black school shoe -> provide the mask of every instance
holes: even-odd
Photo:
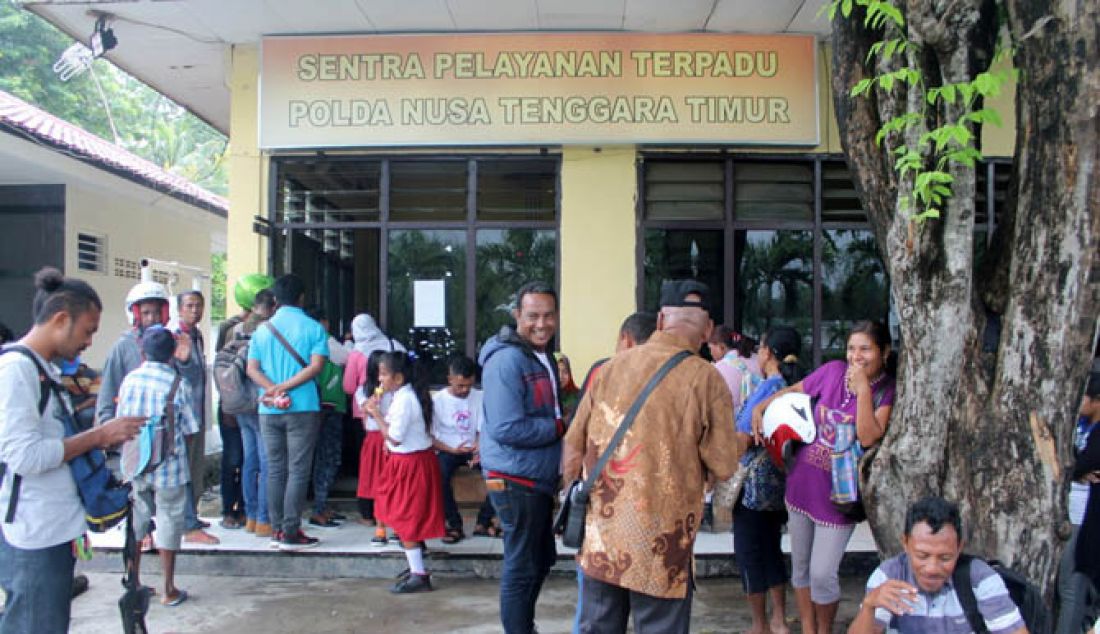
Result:
[[[391,588],[390,592],[394,594],[403,594],[425,592],[429,592],[433,590],[430,580],[430,575],[410,574],[409,576],[400,581]]]

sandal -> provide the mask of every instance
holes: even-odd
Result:
[[[495,538],[502,536],[502,530],[498,527],[494,525],[485,526],[483,525],[477,525],[473,531],[472,534],[476,536]]]
[[[174,597],[166,596],[161,600],[162,605],[169,607],[177,607],[186,601],[189,597],[188,592],[182,589],[177,591],[177,593]]]
[[[452,528],[446,530],[446,535],[440,540],[445,544],[454,544],[465,539],[465,532],[460,528]]]

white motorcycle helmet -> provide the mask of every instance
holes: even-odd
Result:
[[[126,297],[126,309],[127,319],[130,324],[135,326],[140,323],[140,313],[139,304],[145,301],[156,300],[161,301],[161,325],[166,325],[170,317],[170,301],[168,293],[163,285],[156,282],[149,281],[147,282],[140,282],[130,289]]]
[[[765,445],[774,463],[782,468],[792,455],[797,443],[810,444],[816,439],[816,428],[814,423],[813,404],[809,395],[801,393],[787,393],[772,401],[764,413],[762,431],[765,437]]]

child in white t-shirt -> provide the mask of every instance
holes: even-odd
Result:
[[[379,422],[387,455],[376,491],[376,515],[399,536],[409,564],[409,576],[402,578],[391,590],[394,594],[431,591],[430,577],[424,567],[423,552],[425,540],[443,537],[445,533],[442,504],[440,471],[434,455],[429,428],[430,418],[425,419],[425,406],[430,407],[426,388],[415,390],[414,366],[405,352],[388,352],[381,356],[378,369],[379,384],[385,393],[394,395],[384,415],[381,410],[381,394],[372,395],[365,403],[366,412]]]
[[[474,466],[478,461],[478,439],[482,415],[482,392],[474,388],[477,366],[473,360],[464,356],[454,356],[448,364],[448,387],[434,394],[432,424],[433,446],[437,453],[442,479],[442,490],[447,530],[446,536],[441,540],[447,544],[453,544],[465,538],[462,518],[455,501],[451,481],[456,470],[463,465]],[[498,536],[500,531],[492,523],[494,512],[490,501],[486,498],[480,507],[474,531],[475,535]]]

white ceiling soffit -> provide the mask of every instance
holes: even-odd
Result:
[[[94,28],[96,10],[117,16],[111,25],[119,41],[118,48],[106,54],[109,59],[226,133],[229,129],[228,52],[232,44],[257,43],[264,34],[307,34],[417,32],[619,30],[649,32],[683,32],[814,33],[827,36],[831,29],[826,17],[817,15],[826,0],[588,0],[237,0],[24,0],[21,4],[77,39],[87,40]]]

